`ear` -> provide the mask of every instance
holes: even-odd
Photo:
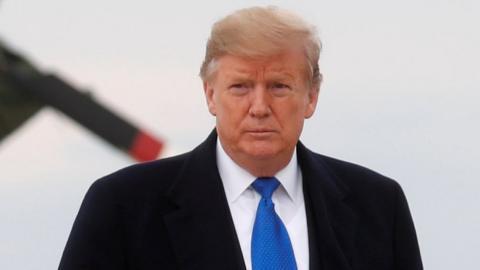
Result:
[[[214,116],[216,116],[216,108],[214,98],[214,92],[213,85],[210,83],[206,81],[204,81],[203,84],[204,92],[208,108],[209,112]]]
[[[314,113],[315,112],[319,94],[320,90],[320,85],[323,79],[322,73],[321,75],[320,73],[318,82],[313,85],[309,90],[307,104],[304,117],[307,119],[311,117]]]

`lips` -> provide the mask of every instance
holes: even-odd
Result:
[[[249,136],[254,138],[263,140],[271,138],[276,132],[275,130],[271,129],[253,129],[251,130],[247,130],[246,134],[250,135]]]
[[[275,132],[275,130],[271,129],[250,129],[252,130],[247,130],[247,132],[252,133],[264,133]]]

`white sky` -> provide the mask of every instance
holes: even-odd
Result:
[[[324,47],[321,58],[321,68],[325,78],[316,115],[306,123],[302,139],[312,150],[364,165],[396,179],[403,187],[409,200],[420,241],[425,269],[475,269],[480,248],[479,154],[480,150],[479,106],[480,64],[480,1],[415,0],[391,1],[242,1],[238,3],[223,1],[119,1],[3,0],[0,6],[0,38],[23,53],[45,70],[55,72],[81,88],[92,92],[96,99],[133,121],[167,140],[168,155],[187,151],[202,141],[213,127],[213,118],[208,114],[202,94],[201,81],[197,76],[211,24],[224,15],[238,8],[262,4],[273,4],[296,11],[319,28]],[[132,163],[127,157],[53,109],[45,109],[0,145],[0,269],[55,269],[80,203],[87,188],[97,178]]]

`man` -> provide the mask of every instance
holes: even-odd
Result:
[[[345,270],[350,269],[417,270],[422,268],[415,231],[404,195],[396,182],[360,166],[313,153],[298,141],[305,120],[314,114],[322,78],[318,65],[320,46],[313,27],[291,13],[274,8],[250,8],[235,12],[219,21],[213,26],[201,72],[208,109],[216,118],[216,128],[206,141],[190,152],[179,156],[129,167],[96,181],[87,193],[74,225],[60,264],[60,269],[312,269]]]

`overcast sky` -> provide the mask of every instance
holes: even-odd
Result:
[[[479,127],[480,43],[480,2],[472,0],[336,1],[207,1],[146,1],[93,0],[75,1],[47,0],[2,0],[0,7],[0,39],[23,53],[43,70],[56,73],[77,87],[91,92],[96,100],[167,141],[167,156],[187,151],[202,141],[214,126],[214,120],[207,111],[198,74],[210,28],[213,22],[235,9],[256,5],[276,5],[295,11],[318,27],[324,46],[320,63],[324,79],[316,115],[306,123],[302,139],[312,150],[366,166],[397,180],[405,190],[414,218],[426,269],[473,269],[478,267],[477,259],[480,248],[480,176],[478,163],[480,159]],[[46,108],[0,144],[0,269],[55,269],[77,211],[86,190],[95,179],[132,163],[130,159],[55,110]]]

